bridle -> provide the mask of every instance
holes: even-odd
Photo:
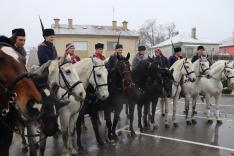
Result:
[[[182,71],[183,66],[186,72],[186,75],[184,76],[189,76],[190,74],[195,73],[193,70],[190,72],[188,70],[185,65],[185,64],[189,62],[186,61],[183,61],[183,63],[181,69]]]
[[[210,70],[210,67],[204,69],[201,64],[201,62],[205,62],[206,61],[202,61],[200,58],[199,61],[199,77],[206,74],[204,73],[209,70]],[[208,60],[207,61],[208,63]]]
[[[89,81],[91,77],[92,74],[94,79],[95,85],[95,89],[94,87],[95,92],[97,92],[99,88],[104,86],[108,86],[108,84],[107,83],[99,84],[98,84],[95,71],[95,68],[104,67],[106,66],[104,64],[100,65],[94,65],[94,61],[92,56],[91,58],[93,65],[93,67],[88,79]]]
[[[10,106],[14,106],[12,107],[18,110],[19,110],[16,104],[16,100],[17,94],[13,89],[19,81],[20,81],[24,78],[30,78],[34,75],[31,73],[25,72],[23,73],[18,74],[14,80],[13,80],[9,86],[10,87],[6,87],[3,83],[0,82],[0,92],[2,92],[7,98],[7,104],[4,108],[4,106],[0,106],[0,113],[2,116],[6,116],[10,111]]]
[[[69,98],[70,95],[72,95],[72,92],[75,87],[81,83],[83,82],[79,81],[76,82],[72,85],[70,85],[70,84],[67,80],[61,68],[63,66],[68,63],[72,63],[70,62],[65,62],[59,65],[59,74],[61,75],[66,87],[67,88],[65,93],[62,95],[61,99],[63,99],[67,94]],[[59,78],[59,86],[61,86],[60,79],[60,75]]]
[[[228,76],[227,73],[226,69],[234,69],[234,68],[230,67],[227,66],[225,62],[225,66],[223,70],[224,74],[228,81],[233,78],[234,78],[234,74],[233,76]]]

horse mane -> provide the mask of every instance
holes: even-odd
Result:
[[[187,58],[182,58],[184,59],[180,59],[175,62],[170,68],[170,70],[178,66],[178,64],[179,64],[185,60]],[[188,58],[187,61],[189,61]]]
[[[211,73],[212,75],[215,74],[224,68],[225,64],[225,61],[224,60],[220,60],[216,62],[211,66]]]

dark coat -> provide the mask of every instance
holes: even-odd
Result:
[[[178,59],[175,55],[171,56],[169,58],[169,66],[171,67]],[[181,58],[182,58],[182,57],[181,56]]]
[[[119,59],[123,59],[124,59],[124,57],[120,55],[118,56],[117,58],[117,53],[115,53],[111,55],[106,65],[106,67],[108,70],[109,72],[111,70],[118,61]],[[118,58],[119,56],[119,58],[118,60]]]
[[[193,63],[199,59],[199,57],[200,56],[196,55],[194,57],[193,55],[191,62]],[[211,62],[208,58],[207,60],[209,61],[209,65],[211,66]],[[204,55],[204,57],[205,57],[205,56]]]
[[[169,62],[167,58],[164,56],[158,56],[153,59],[158,62],[161,68],[169,68],[170,66],[169,67]]]
[[[57,58],[57,52],[53,44],[49,42],[45,41],[43,42],[38,46],[38,50],[37,55],[38,53],[38,58],[40,66],[45,63],[49,60],[53,60]]]

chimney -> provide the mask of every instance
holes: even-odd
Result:
[[[60,19],[54,19],[54,28],[59,28],[60,27],[59,23]]]
[[[117,29],[117,21],[112,21],[112,29],[115,30]]]
[[[192,27],[191,38],[196,39],[197,39],[196,36],[196,27],[194,27],[193,29]]]
[[[73,19],[68,19],[68,29],[72,29],[73,27]]]
[[[122,23],[123,25],[123,29],[126,30],[128,29],[128,22],[127,21],[123,21]]]

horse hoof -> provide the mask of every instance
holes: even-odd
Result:
[[[157,124],[153,124],[153,130],[157,130],[159,127],[159,125]]]
[[[140,132],[143,133],[144,132],[143,128],[140,128]]]
[[[131,131],[130,135],[132,136],[130,137],[135,137],[136,135],[135,131]]]
[[[178,124],[177,123],[173,123],[174,128],[175,127],[178,127]]]
[[[222,125],[223,121],[222,123],[222,120],[217,120],[217,125]]]
[[[192,119],[192,124],[197,124],[197,121],[194,119]]]
[[[23,147],[22,150],[23,153],[27,153],[29,149],[27,147]]]
[[[165,128],[167,129],[171,127],[170,126],[169,124],[165,124]]]
[[[186,121],[186,122],[188,126],[193,124],[192,123],[191,121],[190,121]]]
[[[214,123],[213,122],[213,120],[209,119],[208,119],[207,123],[210,124]]]
[[[163,117],[165,117],[165,114],[163,113],[160,115]]]
[[[193,114],[197,114],[197,111],[193,111]]]

